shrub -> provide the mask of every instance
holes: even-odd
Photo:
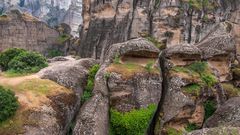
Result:
[[[82,104],[86,101],[91,97],[92,97],[92,91],[94,87],[94,82],[96,73],[97,73],[100,68],[100,66],[101,65],[97,64],[95,65],[90,68],[87,82],[87,85],[85,89],[81,98],[81,102]]]
[[[198,126],[194,123],[188,123],[186,127],[185,128],[186,131],[189,132],[193,131],[198,129]]]
[[[69,38],[70,40],[70,35],[66,34],[63,34],[59,36],[57,40],[58,43],[62,44],[68,40]]]
[[[37,53],[33,52],[22,52],[17,56],[12,59],[8,64],[9,70],[11,70],[22,73],[30,73],[37,72],[41,69],[47,66],[48,65],[47,62],[46,58],[45,58],[41,55]]]
[[[120,56],[119,55],[115,55],[113,62],[115,64],[120,64]]]
[[[206,62],[202,62],[198,61],[200,62],[195,62],[188,66],[187,68],[191,70],[200,74],[206,72],[206,71],[208,67],[207,68],[207,63]]]
[[[59,50],[52,49],[48,51],[48,53],[47,57],[51,58],[59,56],[63,56],[65,54],[63,52]]]
[[[19,55],[20,53],[27,52],[23,49],[15,48],[10,48],[12,49],[7,49],[7,50],[1,53],[0,54],[0,66],[3,68],[1,69],[5,71],[9,69],[9,66],[8,65],[11,60],[15,57]]]
[[[19,106],[17,99],[15,96],[15,95],[12,91],[4,89],[1,85],[0,88],[0,123],[8,119],[9,118],[14,115],[17,110]]]
[[[150,61],[146,64],[145,69],[149,72],[151,72],[152,71],[154,62],[152,61]]]
[[[123,113],[116,111],[118,110],[111,109],[110,113],[111,113],[110,119],[111,125],[110,131],[112,135],[144,135],[146,131],[150,120],[152,116],[156,109],[156,105],[150,105],[146,108],[142,108],[138,110],[133,110],[129,112]]]
[[[216,107],[216,103],[215,102],[211,100],[206,100],[208,101],[204,102],[204,106],[205,114],[204,119],[206,120],[213,115],[213,114],[216,110],[217,108]]]
[[[211,87],[215,85],[218,81],[216,77],[214,75],[205,73],[202,73],[201,75],[201,79],[206,86]]]

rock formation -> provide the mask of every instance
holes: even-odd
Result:
[[[49,25],[52,26],[56,26],[62,23],[66,23],[71,26],[72,30],[72,34],[75,36],[78,36],[79,30],[79,26],[82,22],[81,11],[82,13],[82,0],[48,0],[44,1],[38,0],[11,0],[5,1],[7,0],[4,0],[0,1],[0,11],[4,11],[8,10],[12,8],[16,8],[33,15],[34,16],[44,21]]]
[[[47,53],[48,49],[58,48],[64,50],[66,46],[57,44],[57,40],[59,36],[59,33],[55,30],[51,28],[43,22],[39,21],[39,20],[32,16],[21,12],[17,10],[12,10],[6,15],[4,15],[0,17],[0,51],[2,51],[8,48],[22,48],[28,50],[40,52],[40,53],[45,54]]]
[[[104,61],[101,66],[101,67],[96,76],[95,80],[95,84],[93,92],[93,96],[83,105],[77,118],[77,122],[74,131],[74,135],[84,135],[93,134],[104,135],[109,134],[109,109],[112,108],[116,109],[121,112],[131,111],[133,109],[137,109],[146,107],[151,104],[157,104],[160,99],[161,95],[161,77],[158,69],[151,67],[149,67],[153,70],[148,72],[144,67],[149,61],[157,62],[157,57],[159,50],[150,42],[143,39],[136,39],[126,42],[112,45],[110,50],[106,54],[104,57]],[[128,64],[134,68],[133,70],[129,71],[124,71]],[[115,59],[119,59],[119,61],[117,63]],[[118,69],[119,66],[122,69]]]
[[[209,7],[208,11],[199,12],[199,9],[189,9],[188,3],[186,1],[178,0],[148,0],[140,1],[136,0],[130,1],[125,0],[123,1],[107,1],[103,0],[99,1],[94,0],[94,1],[85,0],[83,3],[83,27],[80,35],[81,41],[79,50],[79,54],[83,57],[87,57],[102,58],[111,44],[125,41],[134,38],[144,36],[148,36],[156,38],[160,42],[169,46],[172,46],[177,44],[186,42],[191,43],[195,43],[199,42],[220,22],[226,20],[230,20],[231,16],[238,21],[234,13],[238,14],[237,10],[239,6],[238,0],[229,1],[225,0],[220,2],[210,1],[213,7]]]

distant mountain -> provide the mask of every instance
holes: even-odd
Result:
[[[72,29],[72,33],[74,36],[78,36],[78,30],[79,26],[82,22],[82,14],[81,16],[82,10],[82,0],[0,0],[0,12],[4,12],[12,8],[16,8],[21,10],[22,11],[27,12],[35,16],[49,24],[50,26],[54,26],[59,24],[61,23],[65,23],[70,25]]]

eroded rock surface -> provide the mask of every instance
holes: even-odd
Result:
[[[77,118],[77,122],[74,130],[74,134],[79,135],[90,134],[105,135],[109,133],[109,109],[113,108],[117,109],[122,112],[140,108],[145,107],[151,104],[157,104],[160,98],[161,94],[161,79],[159,71],[149,73],[143,68],[145,67],[134,62],[133,64],[138,73],[132,74],[135,72],[130,72],[132,75],[128,76],[129,78],[124,79],[125,75],[120,72],[115,71],[110,69],[117,57],[119,57],[119,66],[127,66],[123,65],[130,61],[124,61],[124,57],[126,60],[126,56],[134,56],[138,59],[150,58],[148,60],[156,60],[159,50],[150,42],[144,39],[136,39],[126,42],[112,45],[111,48],[104,57],[104,60],[95,78],[95,84],[93,92],[93,97],[84,104]],[[141,63],[144,65],[147,63]]]
[[[28,14],[24,14],[17,10],[12,10],[6,15],[4,15],[0,17],[0,51],[2,51],[8,48],[22,48],[28,50],[35,51],[39,52],[43,54],[47,53],[48,48],[49,49],[60,49],[64,50],[65,45],[57,45],[57,39],[59,35],[59,33],[55,30],[51,28],[43,22],[40,21],[34,17]]]

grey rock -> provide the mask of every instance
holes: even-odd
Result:
[[[22,14],[20,11],[16,10],[10,10],[5,17],[1,17],[0,20],[0,51],[2,51],[9,48],[22,48],[28,50],[39,52],[43,54],[45,54],[48,50],[49,49],[55,49],[64,50],[65,46],[63,45],[57,45],[56,42],[59,35],[59,33],[55,30],[49,27],[48,25],[32,16],[26,14]]]
[[[215,113],[205,122],[204,127],[207,128],[217,127],[226,126],[236,127],[240,127],[240,97],[234,97],[236,98],[232,98],[227,101],[217,109]]]
[[[44,69],[43,69],[38,73],[41,78],[45,79],[49,79],[54,81],[61,85],[72,89],[76,92],[81,94],[83,91],[83,89],[86,84],[87,77],[88,73],[88,70],[95,64],[97,64],[96,60],[92,59],[81,59],[79,60],[74,60],[62,61],[51,64],[50,65],[50,66]]]
[[[240,134],[240,128],[234,127],[218,127],[214,128],[204,128],[200,130],[197,130],[187,134],[185,135],[236,135]]]

